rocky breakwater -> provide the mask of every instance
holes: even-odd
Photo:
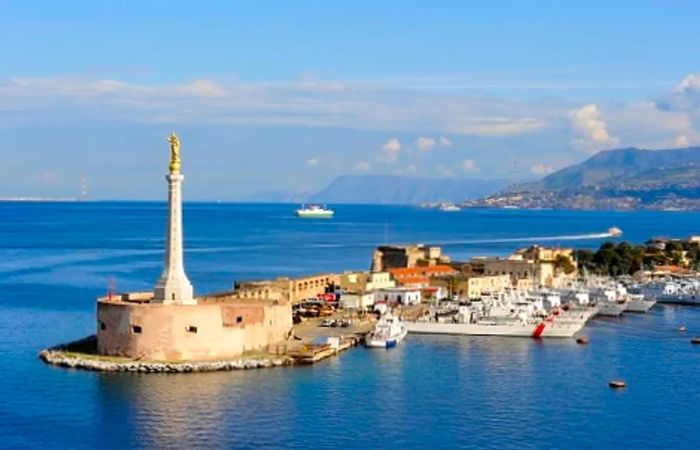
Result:
[[[96,354],[96,336],[90,336],[80,340],[43,350],[38,355],[40,359],[49,364],[70,368],[109,372],[160,373],[186,373],[268,368],[294,364],[292,359],[286,356],[249,356],[228,360],[206,361],[176,361],[172,362],[135,360],[131,359],[107,357]]]

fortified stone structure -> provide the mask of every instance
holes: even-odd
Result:
[[[194,297],[192,286],[184,271],[181,187],[183,177],[180,173],[180,141],[173,133],[168,139],[171,145],[171,159],[167,179],[169,187],[169,213],[163,272],[153,292],[123,293],[100,298],[97,303],[97,345],[99,354],[155,361],[206,361],[231,359],[247,352],[266,350],[269,345],[286,340],[292,327],[291,303],[284,299],[261,295],[256,298],[241,298],[233,292]]]

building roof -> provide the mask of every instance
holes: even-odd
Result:
[[[424,267],[402,268],[393,268],[387,270],[396,278],[402,278],[417,276],[433,276],[448,273],[456,273],[457,271],[451,266],[442,264],[444,265],[439,265]]]

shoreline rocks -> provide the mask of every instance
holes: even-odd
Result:
[[[45,363],[61,367],[104,372],[158,373],[187,373],[242,370],[278,367],[291,365],[295,362],[289,357],[272,356],[255,358],[245,357],[229,360],[207,361],[193,361],[171,362],[126,360],[118,361],[111,358],[79,351],[70,351],[74,347],[89,345],[95,336],[91,336],[74,342],[42,350],[38,356]]]

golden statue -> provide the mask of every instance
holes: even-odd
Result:
[[[167,139],[171,146],[171,159],[169,167],[170,173],[180,173],[180,142],[178,137],[173,132]]]

